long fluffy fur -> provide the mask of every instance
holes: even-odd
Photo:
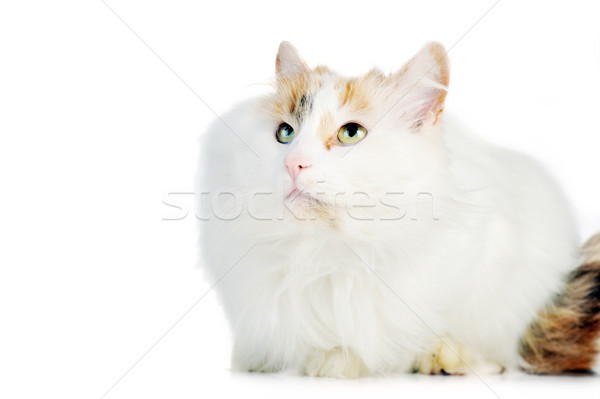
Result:
[[[536,162],[520,154],[486,144],[447,117],[441,118],[449,68],[442,47],[430,44],[396,74],[387,76],[376,71],[350,80],[324,68],[309,69],[290,46],[283,43],[277,65],[278,75],[275,91],[264,98],[244,101],[212,126],[205,137],[197,189],[202,214],[202,249],[209,278],[218,284],[216,288],[233,331],[235,343],[233,365],[239,370],[284,371],[314,375],[342,376],[348,370],[379,374],[411,371],[416,359],[441,336],[467,346],[473,358],[511,368],[522,363],[519,351],[522,335],[545,304],[564,289],[564,277],[577,265],[577,239],[568,208],[559,189]],[[580,268],[572,277],[568,293],[559,300],[557,309],[573,309],[573,323],[596,311],[584,298],[592,273]],[[564,330],[538,326],[555,323],[559,316],[547,314],[529,331],[530,352],[521,351],[539,372],[546,360],[540,335]],[[283,162],[293,152],[309,158],[313,165],[300,173],[296,184],[308,194],[299,198],[285,198],[293,185]],[[334,144],[338,127],[350,121],[359,122],[370,130],[364,140],[350,148]],[[297,128],[297,138],[286,146],[275,141],[275,131],[282,120]],[[366,193],[374,206],[348,206],[356,199],[352,193]]]
[[[520,352],[524,360],[523,368],[531,373],[546,374],[559,374],[569,372],[590,372],[594,366],[599,351],[598,342],[600,335],[600,233],[590,239],[584,246],[583,259],[583,264],[569,274],[565,291],[556,297],[552,305],[540,312],[539,318],[531,324],[521,343]]]

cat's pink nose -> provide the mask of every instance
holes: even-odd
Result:
[[[298,175],[302,169],[305,169],[311,166],[310,162],[308,162],[307,158],[299,154],[290,154],[284,159],[284,164],[289,174],[293,181],[295,181]]]

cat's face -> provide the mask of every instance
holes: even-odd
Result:
[[[448,65],[443,48],[435,43],[425,47],[397,73],[387,76],[376,70],[356,78],[344,78],[324,67],[309,68],[291,44],[283,42],[277,58],[277,77],[276,92],[266,100],[264,106],[273,124],[272,142],[276,144],[276,153],[271,170],[276,180],[283,183],[283,201],[288,209],[300,218],[326,213],[331,217],[331,207],[353,205],[355,214],[371,214],[379,212],[370,205],[385,198],[418,189],[424,183],[418,179],[440,166],[443,156],[438,122],[442,111],[448,80]]]

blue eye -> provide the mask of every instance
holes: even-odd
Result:
[[[279,126],[276,132],[276,137],[277,141],[281,143],[286,144],[290,142],[294,139],[295,135],[295,132],[293,128],[288,123],[283,122]]]

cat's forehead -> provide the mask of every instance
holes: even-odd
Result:
[[[385,83],[385,77],[382,73],[375,69],[362,76],[350,78],[338,75],[322,65],[311,70],[289,77],[280,77],[277,82],[271,113],[274,118],[293,124],[297,127],[301,126],[313,112],[315,101],[327,95],[329,112],[334,112],[343,108],[352,113],[366,112],[371,105],[371,99],[375,91]]]

